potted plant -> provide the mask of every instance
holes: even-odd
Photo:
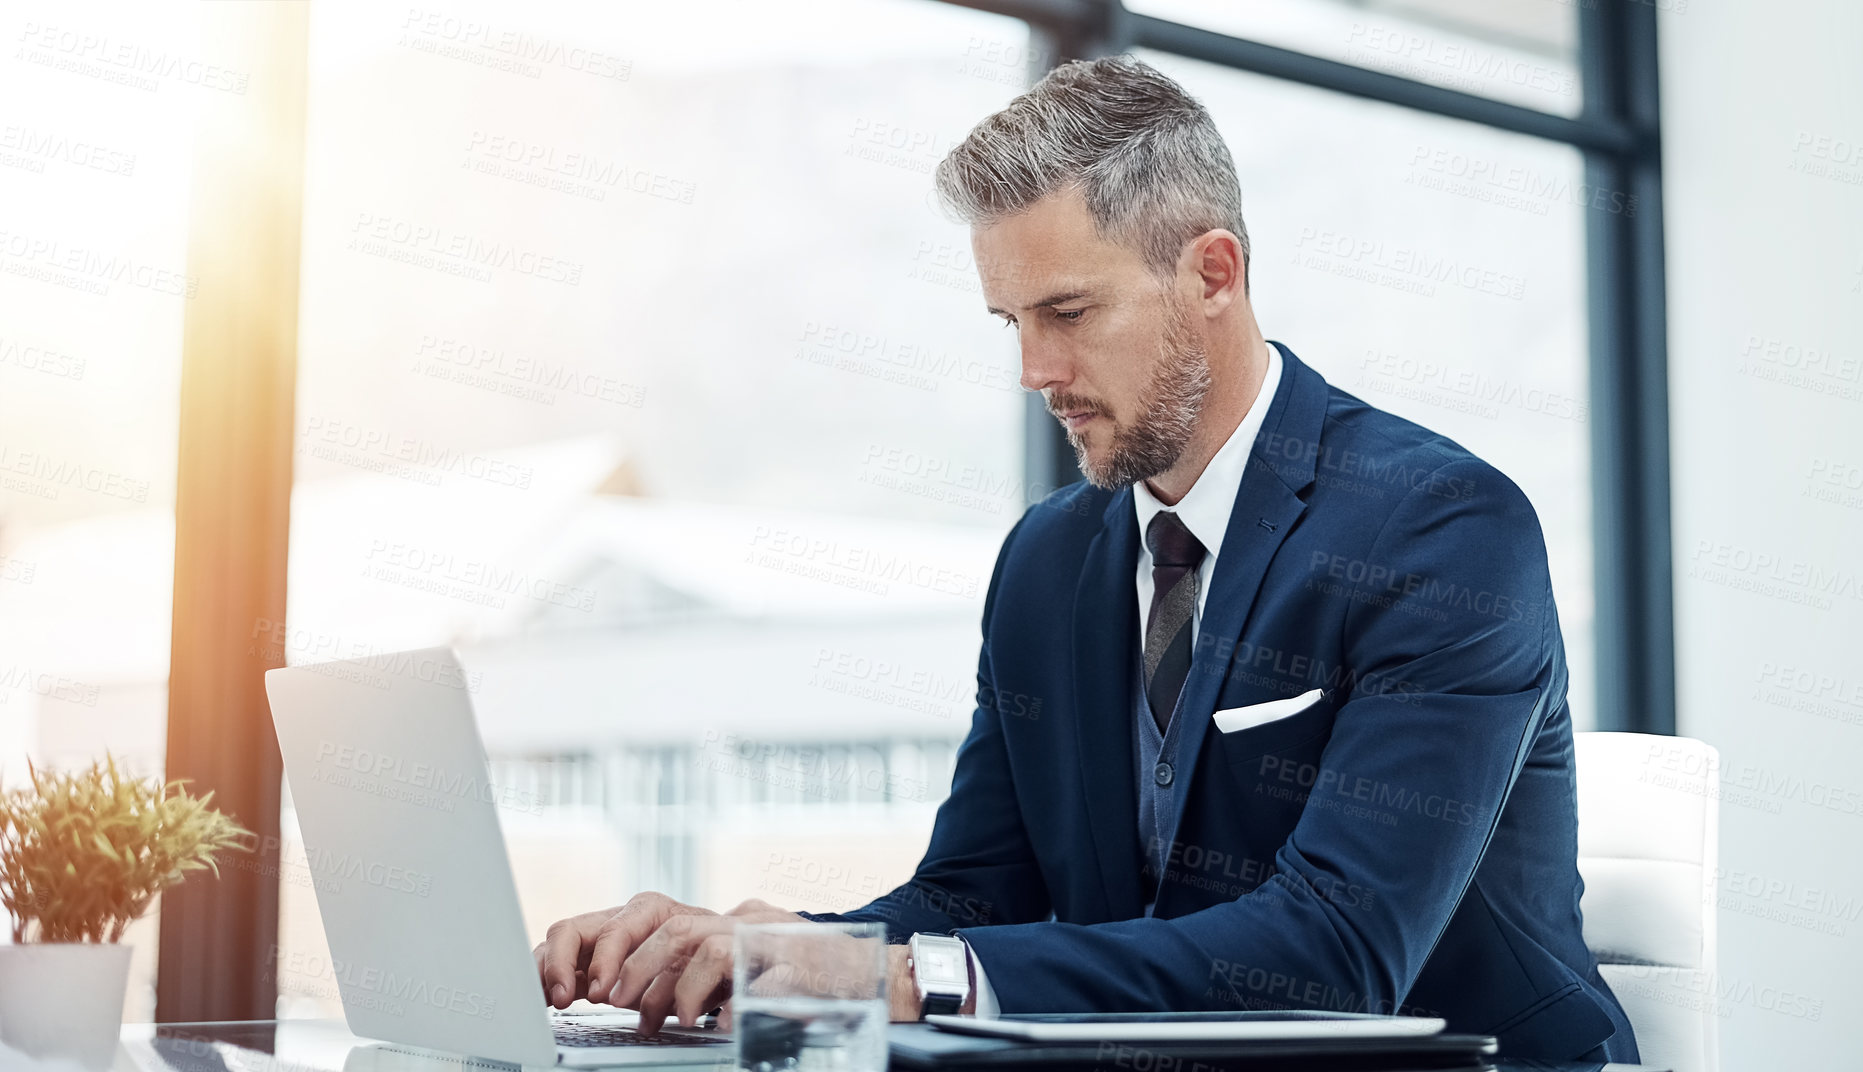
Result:
[[[12,920],[12,945],[0,945],[0,1042],[39,1057],[70,1057],[91,1068],[107,1068],[113,1061],[120,1029],[131,947],[119,943],[127,926],[147,911],[156,896],[199,869],[218,871],[215,853],[231,848],[245,849],[250,833],[210,806],[213,793],[195,799],[180,788],[185,782],[125,777],[110,756],[86,770],[64,773],[43,771],[29,765],[30,785],[0,792],[0,902]]]

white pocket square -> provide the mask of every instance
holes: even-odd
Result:
[[[1320,700],[1324,694],[1323,690],[1313,689],[1301,695],[1214,712],[1213,719],[1218,729],[1225,733],[1232,733],[1252,728],[1297,714]]]

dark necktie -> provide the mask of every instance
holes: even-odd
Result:
[[[1146,542],[1153,558],[1153,591],[1144,640],[1144,664],[1147,701],[1161,733],[1167,727],[1192,661],[1192,623],[1198,596],[1198,567],[1206,550],[1173,512],[1158,512],[1147,527]]]

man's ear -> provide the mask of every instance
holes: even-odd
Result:
[[[1180,271],[1190,272],[1197,281],[1196,297],[1206,318],[1219,315],[1239,299],[1245,298],[1246,263],[1239,239],[1230,231],[1219,228],[1204,233],[1187,244],[1180,258]]]

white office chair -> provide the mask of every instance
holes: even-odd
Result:
[[[1691,738],[1612,732],[1575,734],[1579,869],[1586,886],[1582,901],[1585,941],[1600,961],[1601,971],[1632,1023],[1643,1062],[1684,1072],[1718,1072],[1718,1011],[1715,999],[1719,763],[1715,748]]]

